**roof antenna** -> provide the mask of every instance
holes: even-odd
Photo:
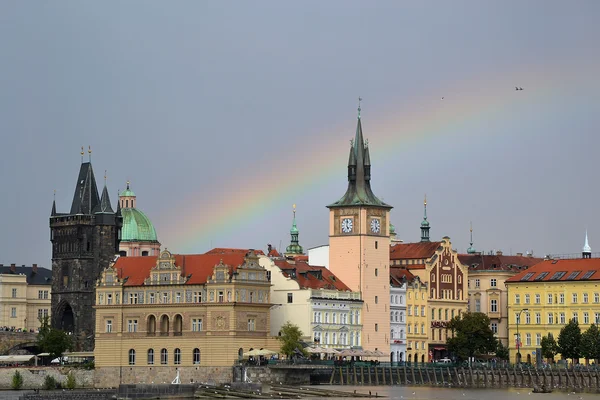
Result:
[[[89,161],[91,164],[91,155],[92,151],[91,150],[91,146],[88,146],[88,151]]]
[[[83,164],[84,150],[84,146],[81,146],[81,154],[80,152],[81,156],[81,161]]]
[[[359,95],[358,100],[358,119],[362,118],[361,117],[360,112],[361,114],[361,103],[362,99]]]
[[[105,170],[104,175],[104,184],[106,187],[107,181],[107,170]]]

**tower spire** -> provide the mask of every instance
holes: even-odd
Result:
[[[91,156],[92,152],[91,150],[91,146],[88,146],[88,154],[90,164],[91,162]]]
[[[583,253],[582,251],[583,258],[591,258],[591,247],[589,246],[587,229],[586,228],[585,240],[583,248]]]
[[[56,205],[55,201],[56,197],[56,189],[54,189],[53,198],[53,203],[51,212],[51,216],[55,216],[57,214],[56,211]]]
[[[470,222],[470,246],[467,250],[468,255],[469,254],[473,254],[476,253],[475,247],[474,249],[473,246],[473,235],[472,222]]]
[[[362,99],[359,95],[358,100],[358,119],[362,118],[361,117],[360,112],[361,114],[361,103]]]
[[[425,194],[424,201],[424,218],[422,222],[421,223],[421,242],[428,242],[430,241],[429,232],[430,228],[429,223],[427,219],[427,201],[426,196]]]
[[[290,231],[291,238],[291,242],[289,246],[287,246],[285,255],[296,255],[303,254],[303,248],[299,244],[299,238],[298,240],[299,232],[296,222],[296,203],[293,206],[293,222]]]
[[[84,158],[83,160],[84,154],[84,146],[81,146],[81,153],[80,151],[81,157],[81,161],[83,164]]]

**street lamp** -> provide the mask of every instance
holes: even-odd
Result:
[[[521,342],[520,339],[519,330],[519,326],[520,316],[522,312],[527,312],[530,310],[526,309],[523,309],[518,312],[516,320],[516,336],[517,336],[516,340],[516,344],[517,354],[516,353],[517,359],[517,361],[520,365],[521,360],[520,347]]]

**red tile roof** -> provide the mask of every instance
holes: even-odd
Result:
[[[411,281],[415,276],[407,270],[403,268],[394,267],[390,267],[390,279],[392,284],[398,285],[402,285],[403,280],[405,277],[406,281]]]
[[[390,247],[390,260],[416,259],[426,259],[432,257],[437,249],[441,246],[442,242],[417,242],[415,243],[399,243]]]
[[[509,283],[519,282],[552,281],[583,281],[587,280],[594,281],[600,280],[600,258],[582,259],[545,260],[525,270],[506,280]]]
[[[247,249],[245,253],[234,251],[233,252],[205,254],[187,255],[174,254],[175,258],[175,265],[181,267],[183,277],[191,276],[186,284],[202,284],[206,283],[208,277],[212,275],[214,266],[222,262],[230,267],[230,273],[235,271],[239,265],[243,264]],[[114,265],[120,279],[128,278],[124,286],[136,286],[143,285],[145,279],[150,277],[150,271],[156,264],[158,257],[144,256],[137,257],[119,257]]]
[[[281,255],[277,250],[273,248],[268,254],[269,257],[281,257]]]
[[[544,259],[525,256],[495,255],[473,254],[459,254],[458,257],[461,263],[470,268],[468,269],[473,271],[488,270],[495,270],[512,271],[530,267],[543,261]]]
[[[286,260],[273,260],[274,263],[283,271],[285,276],[297,281],[301,288],[324,289],[333,289],[341,291],[350,291],[350,288],[346,285],[330,271],[326,268],[321,266],[311,266],[306,262],[297,260],[293,263],[291,263]],[[294,278],[291,270],[295,269],[295,278]],[[321,279],[318,278],[320,274]]]
[[[214,248],[205,253],[206,254],[221,254],[240,253],[244,255],[248,252],[248,251],[253,250],[256,255],[264,255],[264,252],[262,250],[252,249],[230,248]]]

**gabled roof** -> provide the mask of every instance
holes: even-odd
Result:
[[[226,254],[239,253],[245,255],[250,251],[252,250],[257,255],[264,255],[264,252],[261,250],[252,249],[230,248],[214,248],[205,253],[206,254]]]
[[[181,268],[181,275],[185,277],[190,276],[186,284],[203,284],[207,282],[207,278],[212,276],[214,267],[221,262],[229,266],[230,273],[235,272],[240,265],[244,263],[244,259],[248,250],[244,253],[235,251],[224,254],[217,253],[188,255],[174,254],[175,260],[175,265]],[[119,257],[114,266],[120,279],[128,278],[124,286],[136,286],[143,285],[145,279],[150,277],[150,271],[156,264],[158,257],[148,256],[141,256],[137,257]]]
[[[545,281],[596,281],[600,280],[600,258],[582,258],[580,259],[545,260],[517,274],[506,280],[507,283]]]
[[[424,259],[431,258],[435,253],[437,249],[441,246],[442,242],[418,242],[414,243],[399,243],[390,247],[390,259],[393,260],[416,259]]]
[[[390,267],[390,284],[393,286],[401,286],[405,280],[407,282],[412,280],[415,276],[409,271],[407,269],[395,267]]]
[[[519,269],[528,268],[543,261],[543,259],[526,256],[496,255],[474,254],[459,254],[458,257],[461,263],[469,268],[470,271],[496,270],[507,271],[518,271]]]
[[[273,260],[274,264],[281,269],[284,275],[285,276],[298,282],[300,288],[325,289],[329,289],[343,291],[350,291],[351,289],[346,285],[330,271],[326,268],[321,266],[311,266],[305,261],[301,261],[297,260],[291,264],[288,260]]]
[[[52,271],[46,268],[30,266],[14,266],[14,273],[11,269],[11,266],[5,265],[0,264],[0,274],[13,275],[26,275],[26,281],[28,285],[51,285],[52,277]]]

